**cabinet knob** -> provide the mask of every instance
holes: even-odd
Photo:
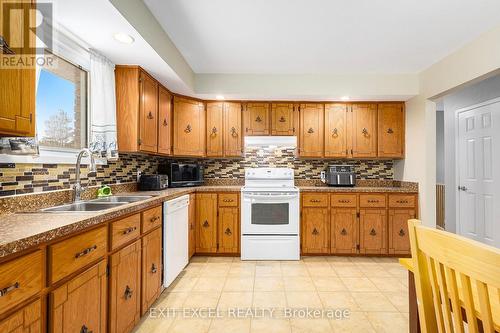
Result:
[[[313,235],[318,235],[319,233],[317,229],[315,227],[312,232]]]
[[[286,122],[286,120],[282,115],[281,118],[280,117],[279,122]]]
[[[124,296],[126,300],[131,298],[133,294],[133,290],[127,285],[124,293]]]
[[[337,128],[334,128],[332,131],[332,136],[334,137],[338,137],[338,132]]]
[[[192,128],[190,124],[188,124],[184,131],[186,133],[190,133],[192,130]]]
[[[232,137],[237,137],[238,135],[235,128],[236,127],[232,127],[230,131]]]
[[[258,123],[262,122],[262,120],[260,116],[257,116],[255,120],[255,122],[260,122]]]
[[[231,228],[227,228],[225,231],[225,234],[229,236],[233,234],[232,233],[230,229]]]
[[[347,232],[345,228],[343,228],[341,232],[341,235],[345,235],[343,236],[347,235]]]
[[[214,126],[211,131],[211,135],[214,136],[215,136],[217,132],[217,128]]]
[[[154,118],[152,113],[151,110],[148,114],[147,118],[149,119],[153,119]]]
[[[90,329],[85,325],[84,324],[81,328],[80,333],[93,333],[93,331],[92,330],[88,330]]]
[[[313,128],[309,128],[308,131],[309,134],[315,133],[314,132]]]
[[[164,126],[168,126],[167,120],[165,119],[164,118],[163,125]]]
[[[402,229],[400,229],[399,234],[399,236],[403,237],[404,235],[405,237],[405,231]]]
[[[388,128],[387,131],[388,134],[393,134],[394,132],[392,128]]]
[[[151,273],[155,274],[156,272],[157,274],[157,268],[155,264],[153,262],[151,269]]]
[[[203,224],[203,227],[207,228],[208,226],[209,228],[209,224],[207,220],[205,220]]]
[[[376,229],[371,229],[370,234],[371,236],[375,236],[377,234],[375,230]]]
[[[365,128],[362,129],[362,134],[366,136],[367,134],[368,136],[368,130]]]

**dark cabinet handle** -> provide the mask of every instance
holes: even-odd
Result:
[[[88,329],[89,328],[85,325],[84,324],[81,328],[80,333],[93,333],[93,331]]]
[[[165,119],[164,118],[163,125],[164,126],[168,126],[167,120]]]
[[[342,199],[338,201],[340,202],[338,203],[349,203],[352,201],[350,200],[346,200]]]
[[[395,202],[402,204],[407,204],[408,202],[408,200],[398,200]]]
[[[188,124],[184,131],[186,133],[190,133],[192,130],[192,128],[190,124]]]
[[[152,112],[149,112],[147,118],[149,119],[153,119],[154,118]]]
[[[133,294],[133,290],[127,285],[124,293],[124,296],[126,300],[131,298]]]
[[[343,228],[341,232],[341,235],[345,235],[343,236],[347,235],[347,232],[345,228]]]
[[[231,199],[223,199],[223,202],[232,202],[235,200]]]
[[[337,128],[334,128],[332,131],[332,136],[334,137],[338,137],[338,132]]]
[[[211,131],[211,135],[215,136],[217,133],[217,128],[214,126]]]
[[[318,235],[319,233],[317,229],[315,227],[312,232],[313,235]]]
[[[315,133],[314,132],[313,128],[309,128],[308,131],[309,134]]]
[[[281,118],[280,117],[279,122],[286,122],[286,120],[282,115]]]
[[[394,132],[392,128],[388,128],[387,131],[388,134],[393,134]]]
[[[377,234],[375,230],[376,229],[371,229],[370,234],[371,236],[375,236]]]
[[[227,228],[225,231],[225,234],[229,236],[233,234],[232,233],[230,229],[231,228]]]
[[[84,256],[97,249],[97,245],[94,245],[90,247],[85,249],[82,251],[74,255],[76,259]]]
[[[151,218],[150,221],[152,223],[160,219],[160,217],[159,216],[155,216]]]
[[[368,136],[368,130],[365,128],[362,129],[362,134],[366,136],[367,134]]]
[[[233,137],[237,137],[238,135],[236,131],[235,127],[232,127],[230,131],[231,131],[231,136]]]
[[[208,226],[209,228],[209,224],[207,220],[205,220],[203,224],[203,227],[207,228]]]
[[[153,262],[151,269],[151,273],[155,274],[156,272],[157,274],[157,268],[155,264]]]
[[[317,203],[321,202],[321,200],[315,199],[311,199],[310,202],[313,203]]]
[[[126,235],[131,233],[137,229],[137,227],[130,227],[128,228],[123,231],[123,235]]]
[[[19,282],[17,282],[12,285],[4,288],[0,290],[0,297],[2,297],[11,292],[19,288],[20,286]]]
[[[256,117],[255,122],[260,122],[258,123],[262,122],[262,120],[259,115],[258,117],[257,115],[257,119]]]
[[[402,229],[400,229],[399,234],[399,236],[403,237],[404,235],[405,237],[405,231]]]
[[[377,203],[380,201],[378,200],[369,199],[368,202],[369,203]]]

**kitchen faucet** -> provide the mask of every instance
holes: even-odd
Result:
[[[77,157],[76,166],[76,178],[74,186],[74,201],[76,202],[81,201],[81,194],[85,188],[81,186],[81,182],[80,177],[81,169],[80,171],[81,160],[84,155],[90,157],[90,168],[89,172],[95,172],[96,170],[96,166],[93,154],[92,153],[88,148],[83,148],[79,153]]]

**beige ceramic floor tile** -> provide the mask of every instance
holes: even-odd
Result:
[[[326,333],[333,332],[328,319],[299,319],[291,318],[290,322],[293,333]]]
[[[397,312],[368,312],[367,316],[372,325],[375,329],[376,332],[385,333],[394,333],[407,332],[409,327],[408,320],[401,314]]]
[[[190,263],[206,263],[210,257],[204,256],[194,256],[190,259]]]
[[[352,263],[352,262],[348,256],[329,256],[325,258],[327,259],[326,260],[331,263]]]
[[[317,291],[346,291],[347,289],[340,278],[336,277],[324,276],[313,276],[312,279]]]
[[[169,286],[167,290],[170,292],[188,292],[192,290],[194,286],[198,281],[199,278],[193,277],[183,277],[179,279],[177,279]]]
[[[175,309],[181,309],[184,303],[190,292],[164,292],[158,302],[156,306],[159,307]]]
[[[255,274],[255,265],[236,265],[232,264],[230,268],[228,275],[230,277],[237,277],[250,276],[254,276]]]
[[[363,311],[392,311],[397,312],[397,310],[387,298],[380,292],[351,292],[352,295],[359,307]]]
[[[301,291],[287,291],[286,293],[287,303],[290,308],[303,308],[320,309],[322,308],[322,304],[317,292]]]
[[[377,266],[367,265],[358,265],[358,266],[363,273],[368,277],[394,277],[389,272],[382,267],[378,265]]]
[[[339,277],[365,277],[365,276],[358,266],[354,264],[347,264],[343,265],[342,263],[337,263],[332,265],[334,270]]]
[[[305,256],[307,257],[302,257],[302,261],[306,263],[317,262],[324,262],[328,261],[325,259],[328,257],[324,256]]]
[[[324,308],[333,309],[347,309],[352,312],[353,311],[359,311],[359,307],[352,296],[350,292],[318,292],[319,296]]]
[[[253,297],[253,292],[222,292],[217,306],[221,311],[226,311],[230,308],[248,308],[252,307]]]
[[[378,290],[374,284],[367,278],[363,277],[353,277],[355,278],[347,277],[341,277],[342,281],[349,291],[361,292],[364,291],[374,291]]]
[[[260,319],[251,319],[251,333],[291,333],[291,328],[290,321],[286,319],[264,318]]]
[[[281,267],[282,266],[278,263],[259,263],[259,261],[256,265],[255,269],[255,273],[256,277],[263,276],[282,276]]]
[[[186,319],[182,318],[176,318],[170,327],[167,333],[204,333],[208,332],[211,323],[211,319],[193,318]]]
[[[223,291],[253,291],[254,287],[254,277],[252,276],[250,277],[228,277],[224,286]]]
[[[194,291],[213,291],[218,292],[222,291],[223,287],[225,283],[225,278],[217,277],[200,277],[192,289]]]
[[[234,257],[209,257],[208,259],[208,263],[231,263],[234,261]]]
[[[383,292],[383,293],[396,308],[399,312],[409,313],[409,307],[408,292]]]
[[[250,332],[251,319],[249,318],[239,319],[241,318],[217,318],[212,320],[209,331],[209,333],[246,333]]]
[[[220,292],[190,292],[183,304],[183,308],[216,308],[220,297]]]
[[[286,263],[288,264],[282,264],[281,267],[282,273],[284,277],[291,276],[309,276],[309,272],[306,267],[306,265],[300,264],[299,265],[295,264],[290,264]]]
[[[255,278],[254,291],[283,291],[284,289],[284,285],[283,278],[281,277],[267,277],[259,276]]]
[[[372,259],[374,262],[386,264],[398,264],[398,258],[388,257],[373,257]]]
[[[285,292],[279,291],[273,291],[269,292],[253,292],[253,307],[262,309],[273,308],[284,309],[287,305],[286,295]]]
[[[402,284],[401,283],[400,279],[391,277],[391,278],[387,277],[383,278],[374,277],[370,277],[370,280],[374,283],[378,290],[385,292],[385,291],[392,292],[403,292],[407,291],[406,287]]]
[[[205,277],[224,277],[228,275],[231,264],[229,263],[222,263],[216,262],[218,263],[208,263],[204,269],[200,272],[200,276]]]
[[[309,277],[293,276],[295,277],[289,277],[283,278],[285,289],[287,291],[314,291],[316,290],[312,279]]]
[[[407,278],[408,274],[408,272],[404,267],[400,266],[392,266],[392,265],[388,267],[384,267],[385,270],[394,277],[399,278]]]
[[[306,265],[310,275],[313,276],[337,276],[336,273],[329,263],[325,264],[317,265]]]
[[[375,332],[373,327],[363,312],[351,312],[349,317],[344,319],[330,319],[330,323],[335,333],[371,333]]]

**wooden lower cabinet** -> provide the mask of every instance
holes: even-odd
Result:
[[[157,229],[146,235],[142,239],[142,304],[141,313],[145,314],[149,308],[154,302],[159,295],[161,291],[162,255],[162,228],[157,228]]]
[[[357,213],[356,208],[333,208],[331,211],[331,254],[353,254],[357,253],[357,247],[359,231],[358,232]]]
[[[385,209],[360,209],[359,227],[360,253],[365,254],[387,254],[387,218]]]
[[[321,254],[330,252],[330,246],[329,241],[330,235],[330,227],[329,212],[328,208],[302,208],[302,252],[305,254]]]
[[[110,323],[109,327],[111,333],[117,333],[130,332],[138,322],[140,318],[141,292],[141,241],[138,240],[131,244],[111,255],[111,272],[109,281],[110,283],[110,312],[109,319]]]
[[[196,195],[196,215],[197,213],[196,222],[196,252],[205,253],[217,253],[217,194],[204,193],[200,193]]]
[[[219,244],[219,253],[239,253],[239,242],[240,238],[239,225],[240,224],[239,217],[239,207],[220,207],[218,214],[219,215],[218,222]]]
[[[196,194],[192,193],[189,197],[188,220],[188,255],[190,259],[193,256],[196,250]]]
[[[77,332],[94,332],[92,333],[106,332],[107,319],[106,321],[107,287],[106,260],[103,260],[77,276],[50,293],[49,310],[50,315],[49,326],[50,332],[56,333]]]
[[[388,214],[389,240],[389,245],[388,254],[400,254],[407,255],[411,253],[410,248],[410,244],[408,232],[408,220],[416,218],[416,211],[413,209],[389,209]]]
[[[42,323],[41,300],[37,300],[32,303],[17,311],[13,314],[6,318],[0,321],[0,332],[5,333],[37,333],[42,332]]]

